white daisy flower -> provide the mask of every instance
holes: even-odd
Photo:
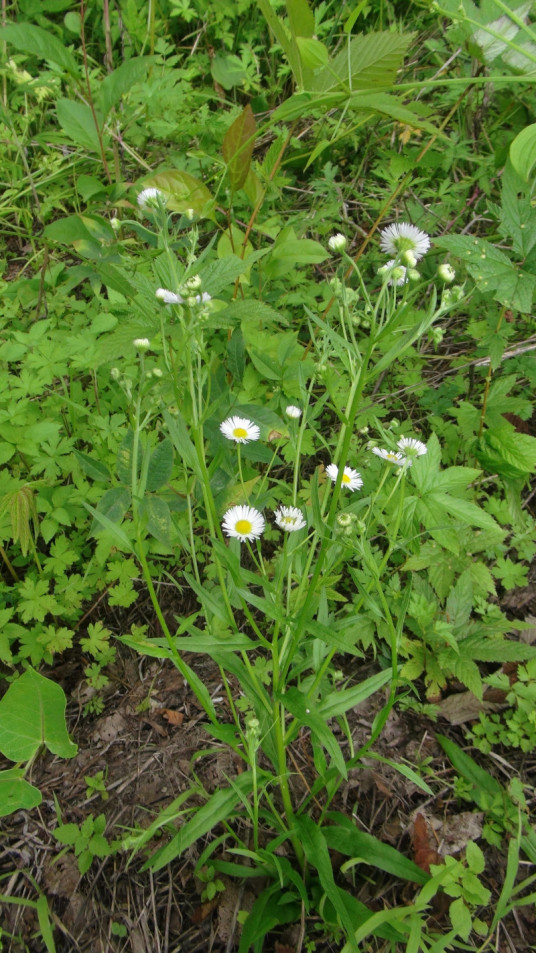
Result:
[[[417,261],[424,256],[430,247],[430,239],[427,234],[411,224],[405,223],[396,223],[387,227],[380,232],[380,246],[383,251],[395,257],[399,256],[404,252],[408,251],[412,252]]]
[[[294,405],[288,405],[285,409],[285,414],[290,418],[299,419],[303,411],[298,407]]]
[[[363,481],[359,472],[349,467],[345,467],[343,473],[341,484],[342,487],[350,490],[351,491],[362,488],[363,484]],[[326,468],[326,472],[328,476],[334,483],[337,481],[338,473],[338,467],[334,464],[329,464]]]
[[[143,209],[158,207],[159,203],[166,204],[166,197],[164,193],[157,188],[146,188],[139,193],[137,197],[138,206]]]
[[[329,238],[328,243],[328,247],[332,252],[337,253],[342,253],[345,249],[347,244],[347,240],[345,236],[341,233],[337,233]]]
[[[397,443],[397,447],[408,457],[408,465],[411,465],[412,459],[427,454],[427,448],[424,443],[414,438],[402,437]]]
[[[227,536],[236,538],[241,541],[258,539],[262,535],[265,525],[265,520],[261,513],[256,509],[247,505],[236,505],[227,510],[222,521],[222,527]]]
[[[399,466],[402,466],[406,461],[406,457],[402,453],[381,448],[373,447],[372,452],[379,457],[384,460]]]
[[[244,444],[259,439],[260,435],[260,431],[259,427],[247,418],[242,418],[237,416],[233,416],[223,421],[220,425],[220,431],[226,438]]]
[[[280,528],[288,532],[300,530],[306,526],[306,522],[300,509],[295,507],[280,506],[275,512],[275,522]]]
[[[181,296],[169,290],[162,288],[158,288],[155,293],[155,295],[160,302],[167,304],[182,304],[183,300]]]

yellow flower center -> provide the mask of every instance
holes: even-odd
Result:
[[[249,520],[245,519],[241,519],[236,522],[235,526],[235,530],[238,534],[243,535],[249,535],[252,530],[252,524]]]
[[[351,478],[347,475],[349,474],[344,473],[341,482],[347,484],[351,482]]]
[[[236,438],[245,438],[249,435],[246,429],[242,427],[236,427],[233,431],[233,436]]]
[[[291,525],[294,525],[296,521],[296,518],[292,516],[284,516],[282,520],[283,523]]]

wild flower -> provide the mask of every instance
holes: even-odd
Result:
[[[299,419],[303,411],[298,407],[294,405],[288,405],[285,409],[285,414],[290,418]]]
[[[341,487],[348,489],[352,492],[357,489],[361,489],[363,485],[363,481],[359,472],[349,467],[344,467],[341,483]],[[329,478],[335,483],[337,480],[339,469],[333,462],[326,467],[326,472]]]
[[[430,238],[426,233],[414,226],[408,223],[395,223],[383,229],[380,233],[380,246],[383,251],[395,257],[400,256],[405,252],[412,252],[417,261],[425,255],[430,246]]]
[[[222,521],[222,526],[223,530],[227,536],[236,538],[241,541],[258,539],[262,535],[265,525],[265,520],[261,513],[253,507],[246,505],[236,505],[227,510]]]
[[[163,303],[168,304],[182,304],[183,300],[181,296],[169,290],[162,288],[158,288],[155,293],[156,298]]]
[[[306,522],[300,509],[292,506],[280,506],[275,512],[275,522],[280,528],[288,532],[293,532],[301,529],[306,526]]]
[[[133,345],[137,350],[142,351],[148,350],[150,347],[150,340],[147,338],[138,338],[133,340]]]
[[[260,430],[258,426],[248,419],[235,416],[233,416],[223,421],[220,425],[220,432],[228,439],[240,443],[245,444],[251,441],[258,440],[260,436]]]
[[[139,193],[137,197],[137,201],[140,208],[144,209],[158,207],[159,203],[166,204],[166,197],[164,193],[157,188],[146,188]]]
[[[427,454],[427,448],[425,444],[415,438],[401,437],[397,443],[397,446],[405,455],[407,459],[407,465],[411,466],[414,458]]]
[[[347,244],[347,240],[345,236],[341,233],[337,233],[329,238],[328,243],[328,247],[332,252],[341,254],[345,249]]]
[[[442,263],[438,268],[438,275],[445,283],[450,284],[456,278],[456,273],[454,269],[451,265],[447,263]]]
[[[384,460],[399,466],[403,466],[406,461],[406,457],[402,453],[381,448],[373,447],[372,452],[379,457]]]

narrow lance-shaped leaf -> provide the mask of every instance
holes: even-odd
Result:
[[[240,189],[245,182],[250,168],[256,133],[256,125],[251,106],[248,104],[228,129],[223,141],[222,148],[223,156],[227,164],[230,183],[233,191]]]

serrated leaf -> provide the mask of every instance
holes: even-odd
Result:
[[[99,461],[88,455],[75,449],[74,454],[83,471],[94,480],[101,482],[109,483],[111,479],[111,475],[107,467]]]
[[[65,723],[66,698],[62,688],[54,682],[42,676],[32,668],[28,668],[16,681],[11,684],[0,702],[0,750],[6,757],[15,762],[28,760],[34,756],[40,746],[44,744],[53,753],[66,758],[72,758],[77,752],[77,746],[70,740]]]
[[[255,143],[256,129],[255,119],[250,105],[248,104],[235,120],[225,134],[222,146],[222,153],[227,165],[227,169],[232,191],[236,191],[244,185],[250,168],[253,151]]]
[[[373,90],[378,87],[387,87],[394,84],[397,71],[402,64],[404,56],[412,39],[412,35],[386,31],[354,36],[349,42],[349,50],[346,46],[336,55],[328,66],[314,77],[311,88],[317,92],[324,92],[341,87],[345,90]]]
[[[98,95],[98,102],[105,117],[109,114],[112,108],[138,83],[142,82],[146,77],[149,69],[155,60],[155,56],[141,56],[125,60],[121,65],[106,76],[100,85]]]
[[[508,479],[527,478],[536,468],[536,438],[526,434],[521,434],[508,427],[499,429],[487,430],[479,441],[474,452],[479,462],[488,472],[497,473]]]
[[[228,343],[227,352],[227,364],[235,385],[240,386],[244,375],[245,367],[245,349],[244,340],[241,328],[235,328]]]
[[[536,281],[536,275],[514,263],[500,250],[485,240],[466,236],[446,236],[435,239],[435,244],[463,260],[466,264],[468,270],[481,292],[492,292],[495,299],[505,306],[526,313],[531,311]]]
[[[236,54],[230,53],[218,53],[211,59],[211,71],[214,81],[226,90],[230,90],[238,86],[242,85],[247,77],[247,73],[241,60]]]

